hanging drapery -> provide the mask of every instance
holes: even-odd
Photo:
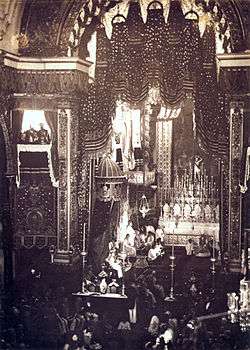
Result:
[[[138,102],[142,101],[146,97],[148,89],[147,85],[147,78],[145,74],[145,68],[142,62],[142,54],[144,51],[143,49],[145,44],[144,31],[144,24],[141,15],[140,7],[139,3],[135,2],[131,2],[128,13],[127,20],[126,20],[128,31],[128,44],[126,48],[126,52],[127,60],[128,64],[126,68],[126,82],[127,86],[126,93],[126,99],[131,102],[132,105],[138,106]]]
[[[170,6],[169,14],[167,23],[165,25],[165,38],[163,47],[163,60],[162,64],[163,68],[163,75],[161,81],[161,95],[165,104],[174,105],[178,104],[183,100],[185,93],[183,83],[187,70],[186,63],[186,40],[185,36],[186,32],[186,22],[181,8],[180,3],[172,2]]]
[[[101,265],[105,260],[108,256],[109,250],[109,242],[115,239],[115,232],[117,227],[119,223],[119,212],[120,202],[112,200],[105,202],[97,199],[94,207],[93,214],[91,219],[92,223],[92,233],[90,238],[89,253],[89,257],[90,261],[93,265],[94,271],[98,272],[101,268]]]
[[[215,36],[213,28],[207,26],[203,36],[200,40],[200,64],[197,70],[197,74],[195,90],[195,112],[196,134],[201,147],[212,154],[223,157],[228,153],[229,135],[228,129],[229,125],[225,113],[225,108],[223,104],[224,100],[223,96],[219,93],[217,81],[216,65]]]
[[[52,144],[18,144],[17,147],[17,171],[16,182],[18,189],[20,186],[21,179],[20,166],[21,166],[20,155],[21,152],[36,152],[34,153],[42,152],[46,153],[48,162],[49,173],[52,184],[54,187],[58,187],[59,183],[57,179],[55,178],[52,163],[52,155],[51,157],[52,151]]]
[[[145,43],[143,53],[143,63],[145,66],[145,73],[147,80],[148,84],[155,86],[159,86],[160,78],[163,74],[163,66],[162,68],[163,60],[162,49],[167,40],[166,38],[165,21],[163,14],[163,9],[160,3],[160,9],[156,8],[151,8],[149,4],[148,10],[147,21],[145,25]]]
[[[111,93],[108,66],[108,62],[110,55],[110,43],[106,36],[104,27],[100,24],[97,25],[97,45],[96,68],[95,72],[96,76],[95,82],[90,85],[87,94],[81,102],[80,110],[81,118],[79,118],[79,144],[85,145],[84,151],[88,152],[92,158],[105,150],[106,149],[111,133],[111,123],[112,117],[115,113],[115,100]]]
[[[126,97],[126,90],[127,86],[126,82],[128,62],[128,57],[126,53],[126,48],[128,45],[128,29],[127,25],[125,21],[126,19],[121,15],[116,15],[113,20],[113,29],[111,38],[110,43],[111,41],[111,49],[109,65],[109,69],[110,79],[112,83],[112,87],[113,93],[117,98],[121,95]],[[120,18],[123,20],[120,23]]]
[[[13,139],[15,143],[19,143],[20,141],[20,139],[22,128],[23,117],[24,111],[14,110],[12,114],[12,127]]]
[[[105,28],[101,23],[97,25],[96,32],[97,32],[96,39],[97,39],[96,46],[96,61],[95,76],[97,82],[98,80],[98,85],[104,87],[108,80],[108,62],[110,55],[110,42],[107,37],[106,34]]]
[[[114,87],[115,93],[122,96],[124,100],[130,103],[138,105],[138,103],[145,100],[148,94],[148,91],[151,86],[160,86],[160,92],[164,104],[174,106],[180,104],[188,92],[192,92],[193,86],[192,66],[192,62],[196,62],[193,57],[198,57],[198,48],[199,32],[197,23],[185,19],[179,3],[173,2],[170,7],[168,22],[166,25],[164,18],[162,4],[160,9],[149,6],[147,20],[146,24],[143,24],[140,12],[140,8],[138,4],[130,3],[127,20],[120,15],[115,16],[113,26],[113,30],[111,40],[111,56],[109,61],[110,71],[110,77]],[[116,17],[122,17],[125,21],[116,23]]]
[[[250,146],[246,146],[248,147],[244,147],[243,152],[241,164],[242,164],[241,173],[240,185],[240,189],[241,193],[245,193],[248,189],[248,182],[250,178]]]
[[[104,27],[98,26],[97,31],[97,54],[96,77],[95,83],[90,86],[89,92],[83,103],[81,120],[83,135],[89,132],[102,131],[103,136],[111,125],[112,116],[115,112],[115,103],[120,98],[129,104],[131,108],[138,108],[142,110],[151,87],[158,87],[162,106],[174,108],[181,107],[187,97],[195,99],[195,120],[197,141],[199,141],[204,150],[220,157],[226,155],[228,151],[227,146],[228,141],[227,124],[225,116],[224,96],[219,94],[217,85],[216,66],[215,37],[214,26],[207,25],[205,33],[200,37],[197,21],[185,19],[179,1],[171,1],[167,23],[164,18],[162,5],[158,3],[158,8],[153,7],[152,3],[148,8],[147,22],[143,24],[139,4],[130,2],[127,19],[119,14],[114,17],[112,22],[113,28],[111,40],[107,39]]]

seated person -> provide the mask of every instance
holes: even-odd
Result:
[[[137,230],[135,230],[135,234],[134,245],[136,249],[136,250],[141,248],[141,243],[140,232]]]
[[[154,226],[150,225],[146,225],[148,226],[145,226],[146,232],[146,234],[150,233],[148,232],[155,233],[155,229]]]
[[[145,246],[150,249],[154,245],[155,241],[155,234],[152,232],[148,232],[146,239]]]
[[[199,247],[198,247],[196,256],[209,257],[210,255],[208,240],[208,236],[204,233],[199,237]]]
[[[135,257],[136,255],[136,250],[135,248],[131,243],[130,235],[128,234],[126,234],[126,236],[123,242],[123,252],[129,257]]]
[[[158,240],[153,245],[150,249],[148,253],[148,260],[149,262],[160,263],[162,261],[162,257],[164,254],[163,247],[161,243],[159,237]]]
[[[147,236],[145,230],[141,230],[139,234],[140,238],[140,246],[141,248],[145,247],[146,243]]]
[[[148,250],[146,246],[146,241],[147,237],[145,232],[146,231],[141,229],[140,231],[137,231],[137,235],[135,241],[135,247],[137,251],[138,255],[145,255]]]
[[[134,242],[136,234],[136,232],[133,227],[132,221],[130,219],[128,222],[128,225],[126,229],[126,234],[130,235],[129,236],[129,239],[132,246],[134,246]]]
[[[121,258],[120,257],[113,254],[108,261],[110,268],[114,271],[110,271],[109,277],[111,278],[109,279],[121,279],[123,277],[122,266],[123,263]]]
[[[163,227],[164,226],[160,225],[159,226],[156,230],[155,234],[156,238],[156,241],[159,237],[162,243],[164,240],[164,232]]]

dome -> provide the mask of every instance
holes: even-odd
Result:
[[[125,178],[119,166],[112,160],[110,156],[104,156],[100,163],[99,167],[98,168],[97,176],[95,177],[98,182],[113,183],[120,183],[124,182]]]

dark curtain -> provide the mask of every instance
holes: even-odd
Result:
[[[93,266],[94,270],[96,273],[100,272],[101,266],[102,264],[108,256],[109,250],[109,242],[115,239],[115,233],[119,219],[119,211],[120,203],[117,201],[111,201],[107,202],[101,201],[98,198],[95,203],[94,209],[92,217],[90,241],[89,254],[89,261]]]
[[[58,171],[59,173],[58,167],[59,163],[58,158],[58,143],[57,126],[58,122],[57,111],[45,111],[45,119],[49,126],[51,131],[52,153],[52,165],[55,179],[57,180],[58,178]]]
[[[241,161],[241,166],[240,179],[240,183],[243,187],[244,185],[246,173],[246,165],[249,160],[247,158],[247,152],[248,146],[244,146],[243,149]]]
[[[12,114],[12,126],[13,136],[13,140],[15,144],[21,141],[20,140],[20,139],[22,127],[23,117],[24,111],[14,110]]]

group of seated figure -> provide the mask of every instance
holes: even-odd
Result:
[[[138,251],[140,255],[147,255],[148,262],[157,261],[164,255],[164,249],[163,245],[164,237],[164,233],[162,228],[155,229],[153,226],[149,225],[144,227],[139,231],[134,229],[131,222],[129,222],[128,225],[125,238],[122,243],[122,248],[127,257],[136,257]]]
[[[147,260],[149,263],[154,262],[161,262],[166,250],[166,239],[163,225],[159,225],[155,230],[154,226],[150,225],[141,228],[140,231],[133,228],[132,222],[129,222],[126,232],[126,236],[122,242],[122,250],[125,255],[129,258],[133,258],[139,255],[147,256]],[[196,240],[191,238],[187,239],[185,247],[187,255],[208,256],[212,256],[213,252],[217,255],[219,251],[219,247],[217,242],[213,242],[213,238],[206,234],[202,234],[198,240]]]
[[[20,141],[21,143],[30,144],[49,144],[51,140],[50,137],[48,130],[44,128],[44,124],[42,123],[40,123],[40,128],[39,130],[35,130],[32,126],[27,130],[21,133],[20,137]]]
[[[126,230],[125,236],[123,240],[111,241],[109,244],[109,252],[107,257],[100,268],[96,276],[90,275],[89,279],[86,274],[86,286],[87,291],[105,293],[117,293],[122,294],[123,278],[125,273],[135,266],[142,263],[139,268],[157,265],[163,266],[167,257],[170,253],[166,243],[166,239],[163,226],[159,225],[156,229],[153,225],[147,225],[142,227],[138,230],[134,229],[132,221],[129,221]],[[191,238],[187,238],[185,249],[187,257],[195,256],[202,257],[211,257],[218,258],[219,250],[218,242],[214,242],[210,236],[202,234],[198,240]]]

